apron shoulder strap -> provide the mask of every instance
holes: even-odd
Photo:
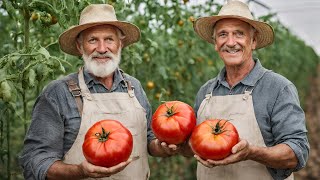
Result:
[[[119,69],[124,80],[126,84],[128,91],[128,93],[130,97],[134,97],[134,89],[132,87],[134,86],[132,86],[130,81],[126,79],[125,74],[124,76],[124,71],[121,69]]]
[[[74,79],[71,79],[67,80],[67,82],[68,88],[71,93],[75,99],[77,106],[80,116],[81,118],[83,107],[83,103],[81,98],[82,94],[81,96],[81,90],[78,85]]]
[[[208,98],[212,96],[213,96],[213,92],[216,87],[217,87],[218,83],[216,82],[218,82],[217,78],[214,78],[211,83],[211,86],[210,84],[208,88],[207,88],[205,97]]]

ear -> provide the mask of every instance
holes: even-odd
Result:
[[[79,51],[82,56],[83,53],[83,48],[82,50],[81,45],[76,39],[76,46],[78,51]]]
[[[120,43],[121,48],[125,47],[124,46],[123,40],[121,38]]]
[[[257,45],[257,35],[255,32],[253,39],[252,38],[251,49],[254,50],[255,50]]]

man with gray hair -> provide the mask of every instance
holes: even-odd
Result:
[[[212,44],[222,60],[225,66],[217,76],[204,84],[197,93],[195,104],[195,111],[197,115],[197,125],[208,119],[226,119],[236,126],[241,140],[233,147],[229,156],[221,160],[203,159],[197,155],[194,155],[198,161],[197,172],[197,180],[221,179],[225,180],[246,179],[272,180],[293,179],[293,172],[305,167],[309,154],[309,146],[304,112],[300,106],[298,94],[295,85],[284,77],[263,67],[258,59],[252,57],[254,50],[270,45],[274,39],[274,33],[272,27],[268,24],[260,21],[254,20],[247,5],[241,1],[233,0],[224,5],[217,15],[198,18],[194,23],[194,30],[201,38]],[[190,150],[183,153],[190,156],[194,153]]]
[[[85,65],[76,73],[71,74],[61,79],[51,82],[39,96],[34,106],[30,127],[24,141],[24,147],[20,157],[20,163],[24,171],[24,179],[86,179],[93,178],[133,180],[149,179],[148,153],[154,156],[167,157],[175,152],[168,147],[161,145],[154,136],[150,126],[152,111],[145,93],[139,81],[135,78],[123,72],[119,68],[121,53],[122,48],[138,41],[140,37],[140,29],[131,23],[117,20],[114,9],[110,4],[94,4],[86,7],[81,13],[79,25],[71,27],[60,35],[59,40],[60,48],[66,53],[77,56],[82,56]],[[104,119],[114,119],[122,123],[131,133],[133,137],[133,148],[130,158],[126,161],[109,168],[97,166],[88,162],[82,152],[82,146],[86,132],[93,124]]]

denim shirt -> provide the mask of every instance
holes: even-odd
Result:
[[[257,122],[261,131],[266,146],[274,146],[281,143],[287,144],[294,152],[298,160],[298,165],[293,169],[278,169],[268,168],[269,171],[274,179],[283,179],[289,176],[293,171],[297,171],[305,166],[309,155],[309,149],[310,149],[307,137],[307,131],[305,121],[305,116],[304,112],[300,106],[300,104],[297,90],[293,83],[292,83],[284,77],[271,71],[268,71],[263,67],[258,59],[256,59],[254,67],[248,75],[233,87],[230,87],[226,81],[225,76],[226,71],[224,67],[218,75],[218,76],[206,82],[198,91],[195,103],[195,112],[197,112],[201,103],[205,98],[206,92],[213,92],[213,95],[222,96],[227,95],[242,94],[248,87],[254,87],[252,94],[254,110]]]
[[[78,83],[78,73],[74,73],[60,79],[53,81],[47,86],[37,99],[32,112],[32,120],[28,131],[25,138],[23,150],[19,158],[19,164],[23,167],[25,179],[45,179],[46,177],[47,171],[54,162],[63,158],[65,154],[71,147],[77,136],[81,121],[80,115],[78,111],[75,99],[70,92],[67,85],[68,79],[73,79]],[[85,70],[84,75],[85,82],[91,93],[107,93],[120,92],[127,93],[127,88],[124,79],[130,81],[133,87],[135,95],[141,105],[146,110],[147,126],[148,128],[146,136],[149,143],[154,137],[154,136],[150,126],[152,111],[146,95],[139,81],[133,77],[125,73],[123,77],[119,69],[115,71],[113,86],[109,90],[105,86],[95,79]]]

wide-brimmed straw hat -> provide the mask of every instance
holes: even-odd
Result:
[[[129,45],[138,41],[140,37],[140,31],[138,27],[128,22],[122,21],[118,21],[113,6],[106,4],[92,4],[83,9],[80,16],[79,25],[71,27],[60,35],[59,39],[60,49],[69,54],[77,56],[81,56],[81,55],[76,46],[76,40],[80,32],[91,27],[99,25],[112,25],[120,29],[125,36],[125,37],[122,41],[124,47]]]
[[[244,2],[233,0],[235,1],[230,1],[222,7],[218,14],[218,15],[207,17],[201,17],[196,20],[193,25],[195,32],[203,39],[210,43],[214,44],[213,31],[214,26],[216,22],[222,19],[230,18],[234,18],[239,19],[246,22],[252,26],[257,30],[257,44],[256,49],[258,49],[269,45],[273,43],[274,39],[274,32],[272,27],[268,24],[264,22],[255,20],[252,15],[247,4],[243,3]]]

